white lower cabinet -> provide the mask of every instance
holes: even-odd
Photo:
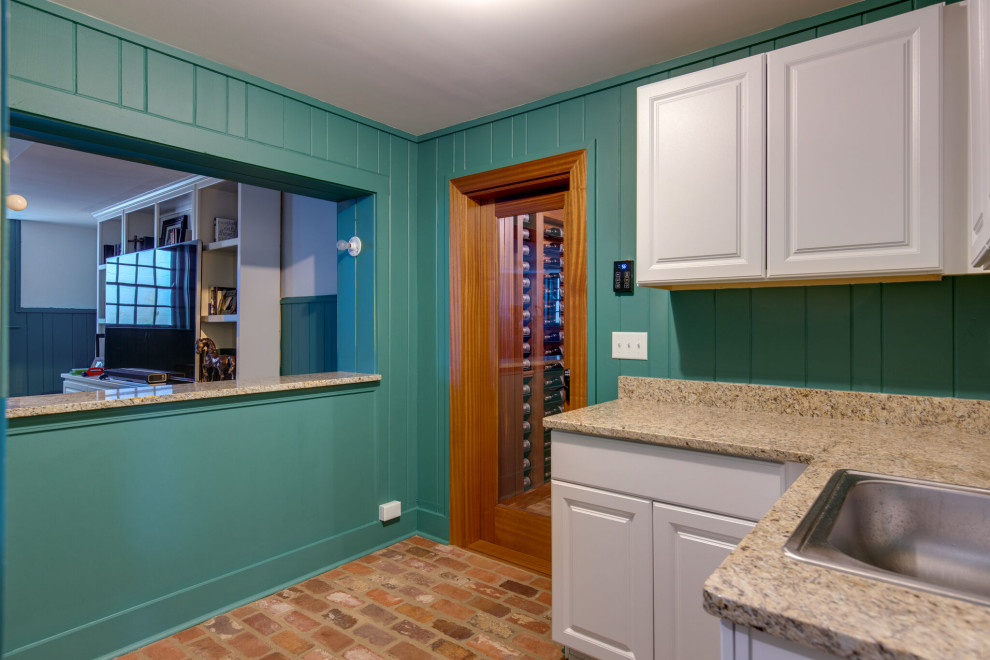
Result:
[[[653,657],[652,622],[652,597],[651,502],[582,486],[554,482],[552,486],[553,498],[553,531],[554,599],[553,623],[554,639],[602,660],[625,659],[645,660]]]
[[[704,611],[702,591],[704,582],[754,526],[752,522],[676,506],[654,503],[653,508],[654,594],[654,657],[685,659],[717,658],[719,654],[719,620]]]
[[[552,489],[553,523],[553,639],[577,652],[602,660],[702,660],[720,657],[719,620],[703,611],[703,583],[804,468],[794,465],[553,431],[554,456]]]
[[[823,651],[810,648],[746,627],[722,621],[721,626],[722,641],[721,646],[721,660],[834,660],[837,656]]]

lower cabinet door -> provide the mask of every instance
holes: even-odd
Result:
[[[653,560],[651,551],[652,505],[650,501],[553,480],[552,485],[553,554],[554,580],[552,623],[554,640],[600,660],[647,660],[653,657]]]
[[[656,660],[717,660],[720,656],[720,620],[703,610],[703,584],[755,524],[748,521],[670,505],[655,503],[653,507],[655,654]]]

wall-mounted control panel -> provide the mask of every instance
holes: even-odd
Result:
[[[616,293],[633,293],[634,271],[634,263],[631,259],[624,261],[615,261],[613,273],[613,291]]]

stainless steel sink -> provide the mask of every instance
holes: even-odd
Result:
[[[822,566],[983,604],[990,605],[990,490],[845,470],[835,473],[785,546],[785,552],[794,558]]]

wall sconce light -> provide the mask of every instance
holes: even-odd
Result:
[[[23,196],[15,194],[11,194],[7,196],[5,201],[7,208],[13,211],[23,211],[28,205],[27,201]]]
[[[345,240],[338,240],[336,244],[338,250],[342,251],[346,250],[353,258],[360,254],[362,247],[362,241],[356,236],[352,236],[349,241]]]

